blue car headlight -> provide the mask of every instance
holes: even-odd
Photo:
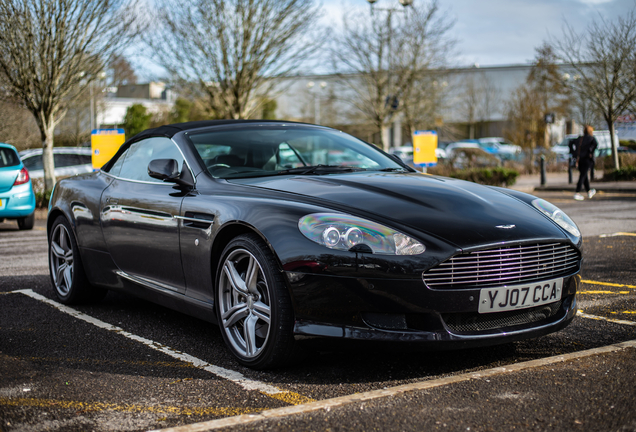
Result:
[[[425,252],[425,246],[416,240],[383,225],[350,215],[331,213],[315,213],[300,218],[298,226],[303,235],[314,242],[332,249],[348,251],[357,246],[354,250],[361,251],[370,251],[375,254],[388,255],[416,255]]]
[[[567,216],[562,210],[545,200],[537,198],[532,201],[532,205],[539,211],[547,216],[565,230],[574,236],[580,239],[581,234],[574,221]]]

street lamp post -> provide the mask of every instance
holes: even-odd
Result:
[[[389,60],[389,65],[387,69],[388,73],[389,91],[391,88],[391,80],[392,36],[393,31],[392,26],[392,14],[395,12],[402,12],[406,14],[406,9],[408,6],[412,6],[413,0],[398,0],[403,7],[403,9],[395,8],[378,8],[373,5],[378,1],[376,0],[366,0],[370,5],[371,16],[373,19],[375,10],[387,12],[387,24],[386,24],[388,33],[387,38],[387,44]],[[385,142],[389,141],[389,146],[393,146],[396,139],[401,146],[401,134],[398,132],[399,137],[396,137],[395,129],[395,125],[392,123],[389,137],[383,137],[383,141]],[[387,104],[390,103],[393,105],[397,102],[397,95],[387,95]],[[397,109],[397,105],[396,107],[393,109]]]
[[[313,92],[314,100],[314,124],[320,124],[321,119],[320,116],[320,93],[328,84],[324,81],[319,83],[317,88],[315,82],[311,81],[307,83],[307,88],[311,90],[316,86],[316,90]]]

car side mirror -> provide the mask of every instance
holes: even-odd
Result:
[[[148,166],[148,172],[149,176],[163,181],[175,183],[181,187],[191,189],[194,187],[194,180],[186,163],[183,163],[183,168],[181,172],[178,171],[178,162],[173,159],[157,159],[151,161]]]
[[[148,166],[148,173],[150,177],[164,181],[174,182],[179,175],[178,166],[178,162],[173,159],[157,159],[151,161]]]

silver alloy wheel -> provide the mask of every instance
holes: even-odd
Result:
[[[222,272],[219,282],[218,297],[222,328],[233,348],[244,358],[256,358],[266,346],[270,335],[271,309],[271,298],[267,281],[259,262],[250,252],[244,249],[236,249],[229,254],[223,263]]]
[[[66,296],[69,294],[73,280],[73,265],[74,261],[73,250],[69,234],[66,228],[63,224],[59,224],[55,227],[51,237],[50,248],[50,264],[53,281],[57,290],[61,296]]]

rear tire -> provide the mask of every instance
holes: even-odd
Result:
[[[49,265],[51,281],[57,297],[61,303],[70,304],[99,301],[107,294],[106,289],[91,286],[86,275],[73,231],[67,219],[63,216],[58,216],[51,227],[49,239]]]
[[[293,333],[294,317],[290,297],[275,258],[263,240],[255,234],[245,234],[232,239],[224,249],[217,272],[216,285],[216,310],[223,339],[230,350],[242,365],[255,369],[267,369],[281,366],[293,360],[295,351]]]
[[[19,230],[29,230],[33,229],[35,220],[35,213],[33,212],[28,216],[20,218],[17,219]]]

